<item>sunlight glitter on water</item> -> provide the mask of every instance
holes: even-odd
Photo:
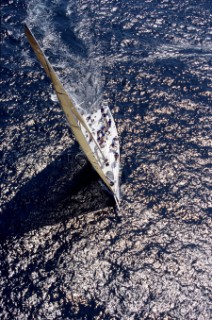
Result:
[[[35,318],[76,319],[183,319],[209,319],[211,258],[210,184],[211,78],[210,1],[195,3],[189,0],[182,2],[171,0],[158,2],[152,1],[59,1],[29,1],[27,12],[17,1],[3,4],[3,54],[4,70],[1,74],[3,86],[1,136],[3,155],[1,174],[1,202],[3,206],[0,223],[1,253],[1,270],[0,293],[3,318],[31,319]],[[113,113],[121,139],[122,183],[123,198],[120,214],[115,214],[110,198],[99,185],[95,174],[86,164],[86,160],[75,145],[57,101],[53,98],[50,84],[37,63],[23,36],[23,20],[27,21],[40,40],[49,58],[79,103],[86,101],[91,103],[104,100],[108,103]],[[39,167],[39,159],[43,156],[46,165]]]

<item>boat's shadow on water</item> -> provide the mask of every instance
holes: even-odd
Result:
[[[76,148],[72,147],[59,156],[44,169],[36,175],[26,184],[21,188],[11,201],[6,204],[3,209],[0,220],[0,241],[12,236],[19,236],[31,230],[38,229],[47,225],[52,225],[65,220],[96,210],[100,210],[114,205],[114,199],[105,191],[104,191],[98,182],[98,176],[92,168],[90,164],[86,162],[85,157],[79,153],[76,156]]]

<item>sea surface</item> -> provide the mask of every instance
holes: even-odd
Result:
[[[0,227],[0,318],[6,320],[74,319],[125,320],[209,320],[212,316],[212,285],[211,170],[212,123],[211,118],[212,94],[212,4],[211,0],[41,0],[1,0],[1,84],[0,134],[1,144],[0,180],[1,196]],[[99,183],[97,175],[90,166],[73,137],[53,91],[50,81],[36,59],[24,34],[24,23],[30,27],[65,86],[76,102],[86,109],[97,103],[108,102],[114,117],[120,137],[122,170],[120,175],[122,198],[119,213],[114,206],[114,201]]]

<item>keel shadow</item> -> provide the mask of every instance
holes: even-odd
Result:
[[[35,176],[25,185],[21,188],[11,201],[5,204],[1,215],[0,224],[0,240],[4,240],[9,237],[14,236],[19,236],[31,230],[38,229],[44,226],[53,225],[59,222],[96,210],[100,210],[114,205],[114,199],[102,188],[98,182],[98,176],[91,166],[86,160],[82,153],[76,153],[75,146],[66,150],[42,171]]]

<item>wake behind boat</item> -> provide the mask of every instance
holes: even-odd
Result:
[[[118,134],[114,120],[109,108],[106,104],[100,105],[98,109],[90,112],[77,105],[74,101],[68,94],[64,88],[56,73],[45,56],[34,36],[27,26],[25,26],[25,33],[32,48],[41,64],[52,81],[56,93],[71,129],[75,137],[91,164],[114,197],[118,207],[120,196],[119,180],[120,158],[120,150]]]

